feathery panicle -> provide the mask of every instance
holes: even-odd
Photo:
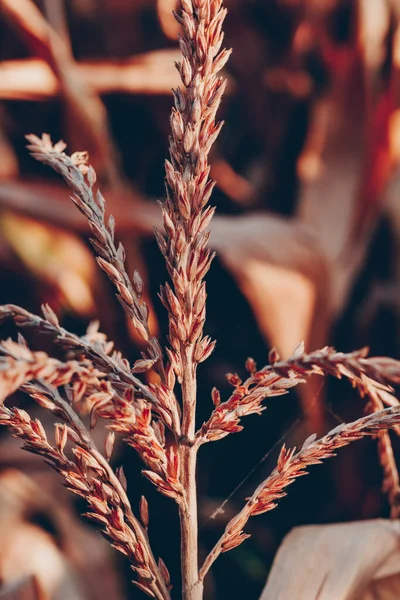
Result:
[[[125,251],[121,243],[116,246],[115,235],[115,222],[113,216],[109,215],[106,221],[105,201],[100,191],[96,189],[96,174],[93,168],[88,165],[88,152],[76,152],[69,157],[65,152],[66,145],[61,141],[53,145],[49,134],[43,134],[41,138],[31,134],[26,137],[29,143],[28,147],[33,157],[60,173],[73,192],[72,200],[77,207],[86,217],[93,236],[90,241],[97,255],[97,262],[117,289],[117,296],[120,302],[140,336],[148,343],[146,352],[153,362],[151,366],[163,377],[162,349],[156,338],[151,335],[148,323],[148,308],[142,297],[143,284],[140,276],[136,271],[131,281],[125,269]]]
[[[223,534],[207,557],[200,571],[200,580],[204,578],[213,563],[220,554],[241,544],[249,535],[243,533],[243,528],[251,516],[255,516],[273,510],[276,506],[278,500],[286,495],[285,489],[299,477],[306,474],[309,466],[321,463],[322,461],[335,455],[336,451],[340,448],[367,435],[375,435],[383,429],[397,427],[400,423],[400,407],[396,406],[361,418],[353,422],[340,425],[321,438],[317,440],[315,435],[310,436],[304,443],[301,449],[297,453],[295,448],[287,449],[283,445],[278,460],[277,465],[270,475],[259,485],[238,515],[228,523]]]
[[[84,388],[95,385],[103,375],[90,365],[85,366],[75,361],[61,362],[50,358],[43,352],[32,352],[24,345],[5,341],[0,349],[9,355],[0,357],[0,425],[7,426],[13,435],[23,440],[23,448],[43,457],[45,461],[62,475],[69,490],[88,501],[89,510],[86,516],[100,525],[106,538],[110,540],[113,546],[129,558],[132,568],[136,572],[139,585],[151,597],[162,599],[169,598],[168,588],[152,554],[146,533],[140,523],[133,515],[130,504],[123,487],[106,460],[96,448],[88,432],[71,406],[58,392],[57,387],[71,384],[73,389],[77,387]],[[39,419],[32,419],[26,411],[15,407],[7,408],[3,401],[18,388],[23,389],[42,406],[64,420],[64,424],[55,424],[54,443],[50,442]],[[66,444],[72,444],[72,458],[67,457]],[[112,449],[111,445],[105,452],[110,455]]]
[[[180,509],[183,586],[183,599],[196,600],[202,598],[202,586],[198,581],[197,532],[197,506],[195,473],[197,448],[195,444],[196,376],[197,365],[212,353],[215,343],[208,336],[202,337],[206,313],[206,295],[204,279],[214,256],[206,246],[211,233],[207,230],[215,210],[207,205],[215,183],[210,180],[209,152],[223,125],[216,122],[216,115],[225,86],[225,80],[219,74],[229,57],[230,51],[222,49],[223,36],[222,27],[226,14],[221,0],[183,0],[181,10],[175,16],[181,26],[180,45],[182,60],[176,65],[182,81],[182,87],[174,91],[175,105],[171,113],[171,134],[169,146],[170,159],[166,161],[166,201],[161,205],[165,235],[156,231],[157,242],[165,259],[172,286],[168,282],[161,290],[160,297],[169,314],[169,340],[168,357],[176,378],[182,386],[182,442],[180,452],[180,480],[185,494]]]
[[[35,315],[18,306],[10,305],[2,305],[0,309],[0,323],[6,319],[12,319],[19,328],[33,328],[37,331],[49,336],[66,351],[73,354],[78,358],[87,357],[95,366],[106,374],[111,384],[123,390],[134,389],[137,399],[142,398],[152,405],[154,411],[166,426],[179,433],[180,424],[179,409],[174,396],[164,384],[150,386],[145,384],[134,374],[134,370],[126,359],[118,352],[113,350],[113,343],[108,341],[105,335],[98,331],[98,323],[94,322],[89,325],[86,335],[80,337],[66,330],[60,326],[54,313],[47,304],[43,308],[43,317]]]
[[[293,356],[286,361],[280,360],[275,350],[270,353],[271,364],[258,370],[253,359],[248,359],[246,365],[249,375],[244,382],[235,374],[228,374],[227,379],[235,389],[227,401],[217,404],[209,420],[204,424],[197,434],[200,443],[221,439],[230,433],[241,431],[243,427],[239,424],[241,417],[252,414],[260,414],[265,408],[262,404],[265,398],[286,394],[289,389],[305,381],[312,375],[331,375],[339,379],[344,378],[349,380],[362,396],[374,396],[383,404],[391,405],[399,403],[391,393],[391,386],[400,383],[400,362],[392,359],[380,357],[367,357],[368,349],[364,348],[350,353],[337,352],[334,348],[328,347],[306,354],[302,343],[294,352]],[[217,393],[216,389],[213,393],[214,404]]]

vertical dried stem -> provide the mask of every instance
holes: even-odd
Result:
[[[182,469],[181,482],[185,490],[186,499],[185,504],[181,506],[179,513],[180,519],[181,541],[182,592],[182,596],[183,600],[201,600],[203,597],[203,582],[198,580],[198,535],[197,512],[196,477],[197,446],[189,447],[182,447],[181,459],[184,464],[184,468]]]

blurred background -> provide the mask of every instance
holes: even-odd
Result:
[[[249,354],[264,365],[273,346],[286,358],[303,339],[307,351],[330,344],[345,352],[368,344],[372,353],[399,357],[400,266],[400,0],[224,0],[229,12],[226,22],[226,46],[234,49],[225,73],[229,84],[219,117],[226,122],[211,157],[212,175],[218,182],[212,201],[217,207],[210,244],[219,253],[208,276],[208,333],[219,341],[213,356],[199,370],[199,426],[212,410],[210,391],[214,385],[227,395],[226,371],[242,373]],[[171,89],[179,84],[174,61],[179,59],[177,26],[170,12],[178,6],[176,0],[0,0],[0,303],[16,303],[36,313],[44,301],[50,303],[65,327],[82,334],[90,321],[98,317],[102,330],[130,360],[136,358],[141,346],[123,315],[110,283],[96,267],[89,245],[87,224],[69,200],[69,190],[51,170],[35,162],[25,150],[24,134],[46,132],[67,142],[69,152],[88,150],[110,212],[115,216],[117,235],[126,248],[129,273],[138,268],[146,281],[153,330],[163,339],[168,325],[156,294],[165,277],[164,265],[151,233],[159,218],[156,200],[164,195],[163,162],[167,154]],[[19,451],[19,442],[0,431],[0,598],[118,600],[142,597],[131,585],[129,568],[89,525],[78,518],[85,505],[66,493],[59,480],[40,459]],[[296,445],[316,430],[320,435],[341,421],[361,417],[366,406],[345,383],[315,381],[288,395],[269,400],[264,416],[247,418],[244,432],[203,448],[199,456],[200,552],[203,557],[250,492],[272,470],[281,444]],[[247,527],[253,538],[218,560],[209,579],[206,598],[258,598],[282,538],[294,525],[345,521],[388,516],[390,510],[380,489],[382,476],[374,443],[370,439],[340,451],[339,456],[295,484],[275,511],[254,519]],[[173,501],[160,497],[140,474],[140,461],[132,451],[120,446],[113,463],[124,466],[134,508],[144,492],[150,503],[150,533],[155,553],[166,560],[179,598],[179,529]],[[53,352],[48,340],[29,335],[31,346]],[[1,337],[16,334],[12,327],[2,326]]]

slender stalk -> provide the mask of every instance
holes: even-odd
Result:
[[[197,511],[196,476],[197,447],[183,446],[181,450],[182,471],[181,482],[186,491],[185,503],[180,508],[181,554],[182,586],[182,600],[201,600],[203,597],[203,583],[198,581],[198,534]]]
[[[182,350],[183,376],[182,388],[183,410],[183,439],[180,447],[181,483],[185,492],[185,498],[180,507],[181,552],[182,596],[183,600],[201,600],[203,596],[203,585],[198,583],[198,527],[196,481],[197,445],[194,444],[196,399],[197,391],[196,370],[193,358],[193,344]]]

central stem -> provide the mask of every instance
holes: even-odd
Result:
[[[182,600],[203,600],[203,585],[198,580],[198,531],[197,508],[196,473],[197,445],[194,445],[196,397],[197,392],[195,366],[193,359],[193,344],[182,348],[183,376],[182,389],[183,411],[183,418],[182,431],[185,441],[180,448],[180,469],[181,483],[185,492],[184,501],[180,507],[181,551],[182,586]]]

